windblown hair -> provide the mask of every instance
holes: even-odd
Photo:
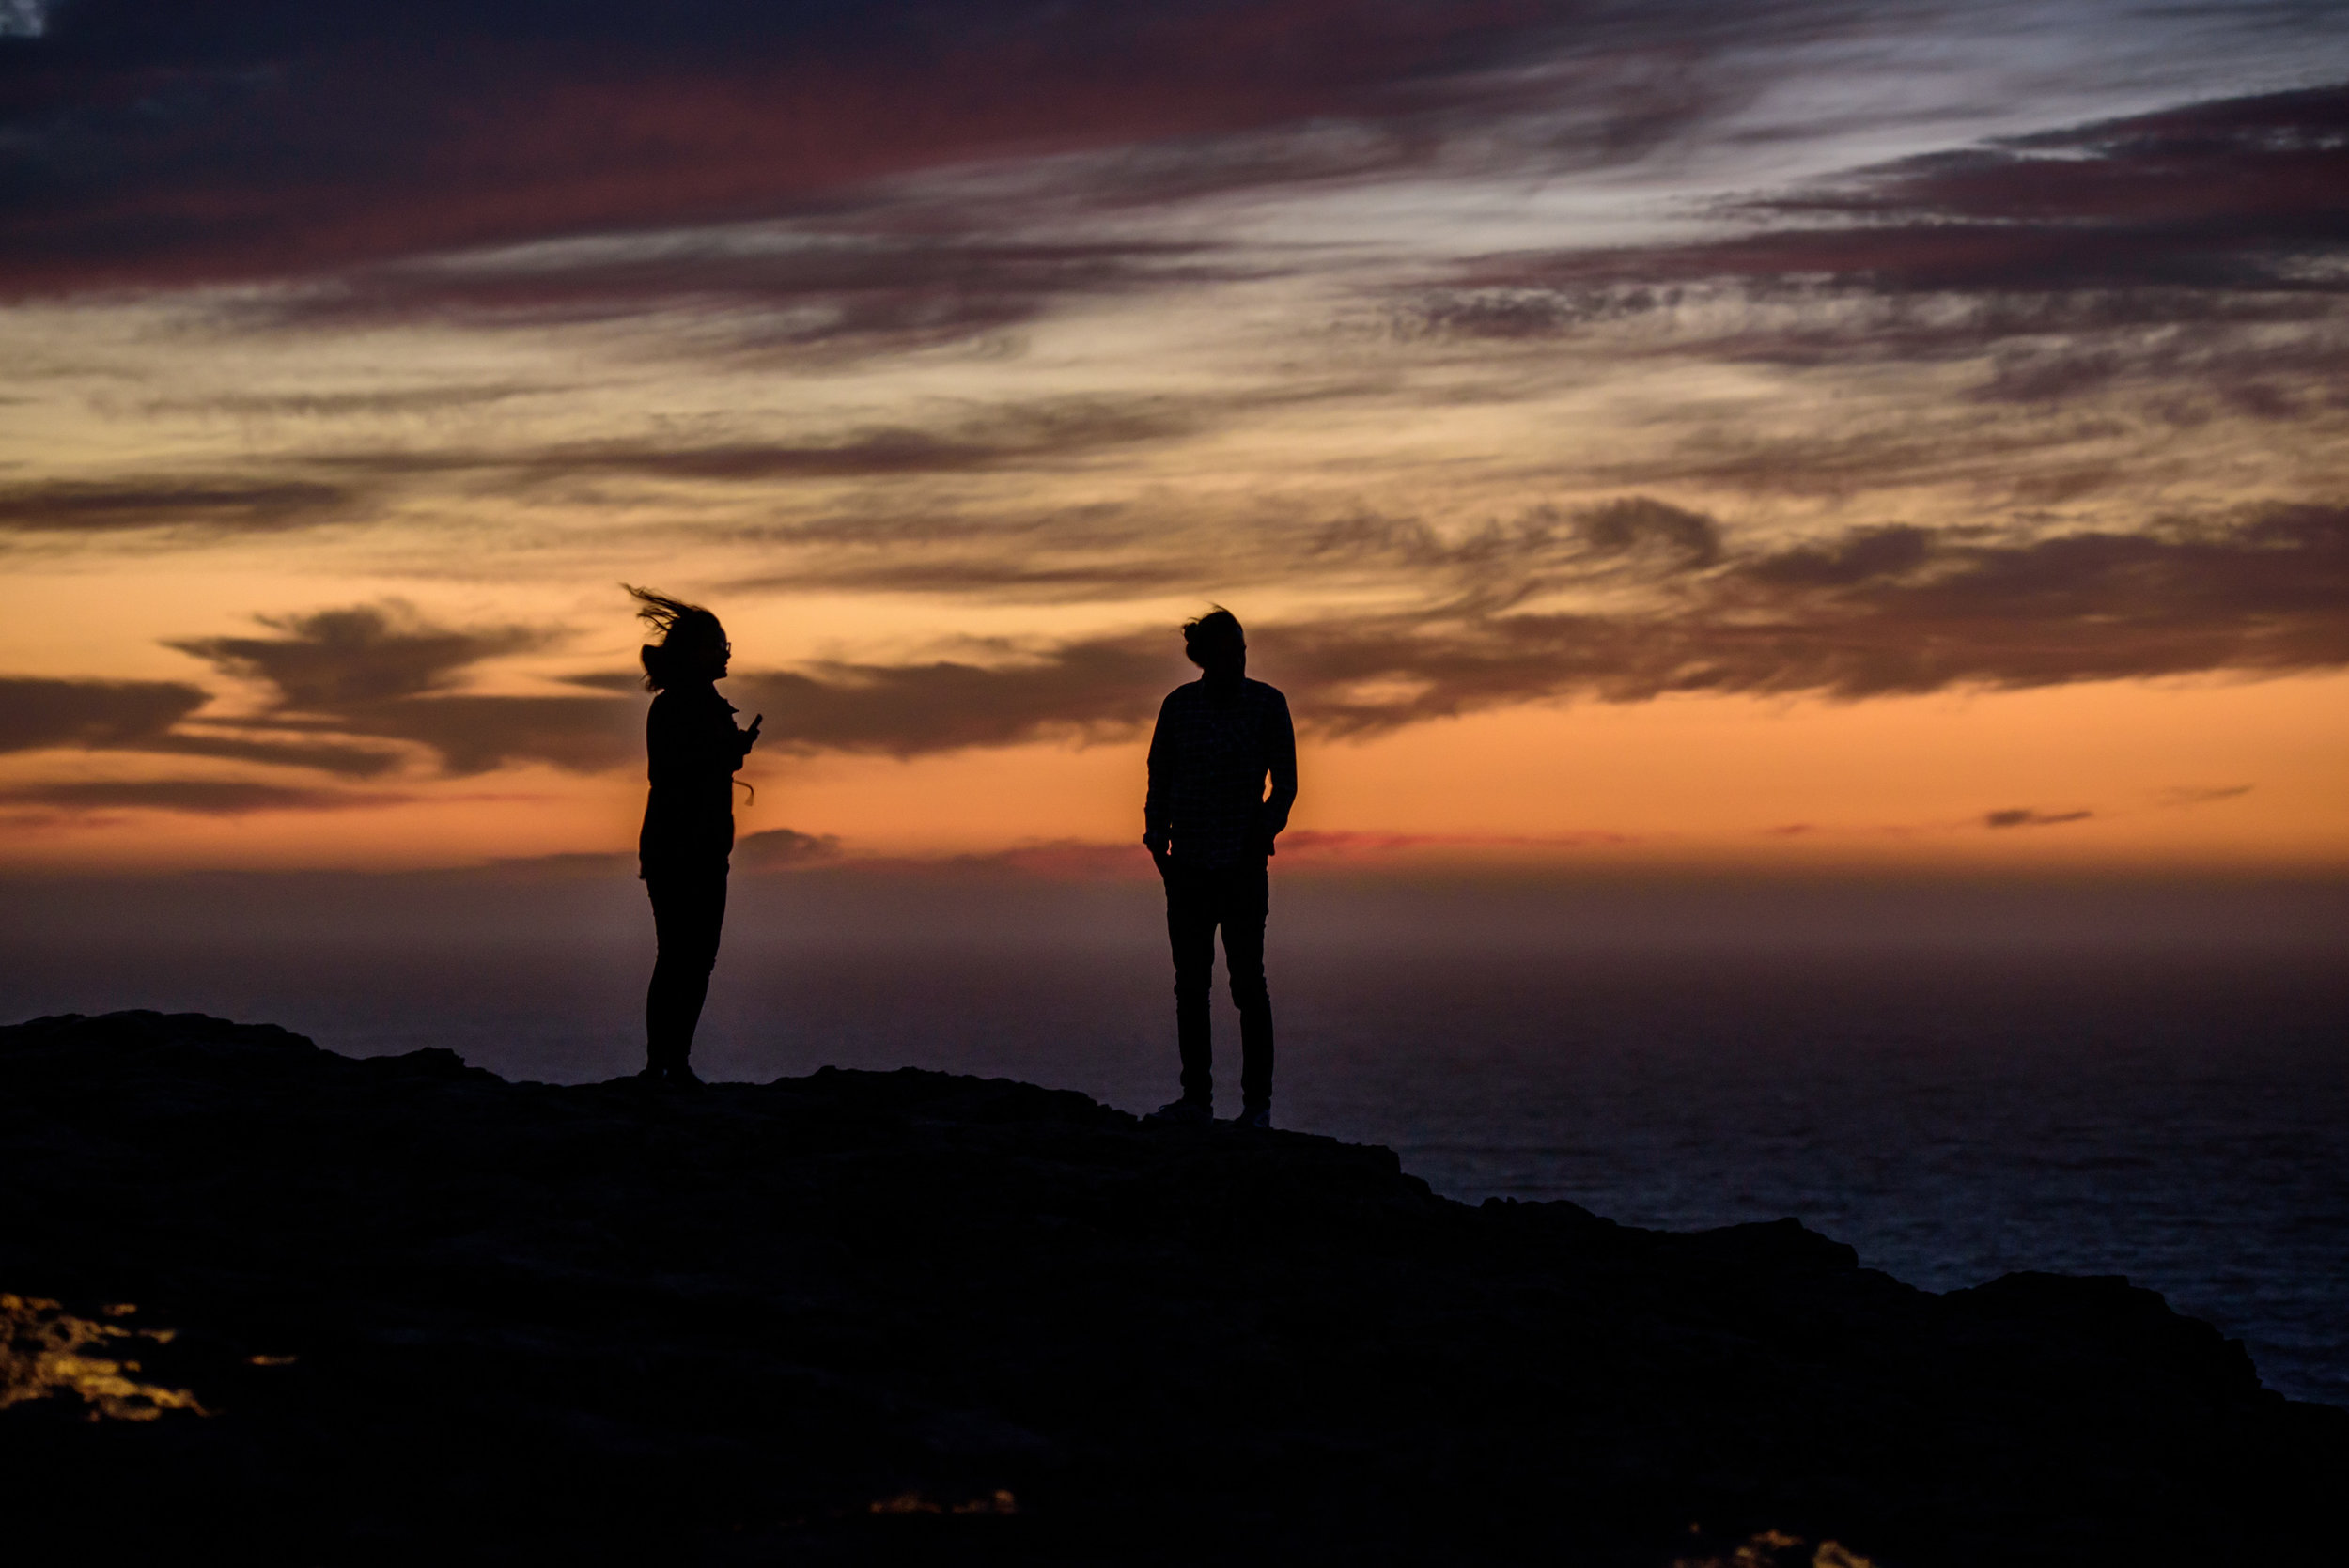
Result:
[[[657,693],[687,674],[685,661],[724,643],[723,629],[715,614],[707,609],[648,589],[621,584],[640,604],[637,615],[661,635],[659,642],[643,645],[640,655],[645,671],[645,686]]]
[[[1206,665],[1201,652],[1225,647],[1243,647],[1245,641],[1241,624],[1232,613],[1219,605],[1212,607],[1208,613],[1187,622],[1182,627],[1187,655],[1194,664]]]

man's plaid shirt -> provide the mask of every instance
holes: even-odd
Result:
[[[1218,699],[1203,678],[1175,689],[1163,702],[1149,751],[1145,825],[1150,833],[1167,838],[1176,863],[1211,868],[1229,867],[1269,854],[1273,836],[1284,828],[1297,792],[1296,750],[1293,725],[1283,694],[1266,683],[1244,679],[1229,696]]]

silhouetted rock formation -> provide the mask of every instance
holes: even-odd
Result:
[[[1145,1126],[1075,1094],[922,1072],[841,1073],[696,1093],[507,1083],[443,1051],[350,1061],[276,1029],[139,1012],[0,1029],[0,1289],[89,1319],[176,1328],[169,1343],[116,1340],[89,1348],[202,1407],[103,1421],[69,1391],[0,1409],[11,1540],[74,1561],[204,1545],[254,1561],[571,1560],[1615,1563],[1702,1560],[1765,1529],[1752,1560],[1808,1563],[1824,1538],[1884,1564],[2252,1563],[2338,1544],[2325,1484],[2349,1472],[2349,1414],[2263,1392],[2240,1347],[2123,1281],[2024,1275],[1937,1297],[1855,1265],[1852,1250],[1787,1221],[1687,1235],[1625,1229],[1566,1203],[1464,1205],[1434,1197],[1386,1151],[1295,1134]]]

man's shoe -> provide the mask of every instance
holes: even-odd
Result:
[[[680,1061],[671,1064],[668,1070],[668,1081],[674,1084],[699,1088],[704,1082],[686,1063]]]
[[[1161,1106],[1145,1119],[1159,1122],[1183,1124],[1204,1124],[1213,1120],[1211,1102],[1186,1096]]]
[[[1259,1130],[1270,1130],[1269,1109],[1268,1105],[1243,1107],[1239,1114],[1232,1118],[1230,1125],[1236,1127]]]

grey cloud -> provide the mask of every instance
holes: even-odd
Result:
[[[1207,245],[1157,241],[1023,241],[978,232],[1003,223],[1002,213],[947,221],[947,231],[888,233],[890,202],[879,197],[861,213],[864,232],[826,232],[820,221],[804,222],[791,235],[726,230],[549,249],[538,257],[459,257],[370,270],[263,297],[239,306],[241,315],[281,326],[365,325],[428,319],[521,328],[685,315],[696,318],[695,347],[706,349],[713,339],[738,352],[776,353],[808,365],[932,349],[1005,332],[1034,321],[1064,300],[1125,294],[1245,275],[1245,269]]]
[[[179,682],[128,682],[0,677],[0,752],[57,748],[135,751],[152,753],[203,756],[331,771],[359,778],[379,775],[397,766],[396,754],[326,740],[307,740],[234,733],[243,727],[234,721],[190,719],[210,700],[203,689]]]
[[[311,467],[374,481],[464,473],[521,489],[584,477],[612,476],[679,483],[746,485],[795,480],[918,476],[1051,467],[1195,430],[1206,411],[1162,398],[1047,400],[993,409],[929,429],[901,426],[870,427],[810,441],[627,440],[577,442],[501,452],[471,447],[328,451],[310,454],[303,460]]]
[[[2077,457],[2083,444],[2109,439],[2127,428],[2104,413],[2066,411],[2026,420],[2006,419],[1979,409],[1952,416],[1931,409],[1912,409],[1784,435],[1755,434],[1735,427],[1700,423],[1666,451],[1624,461],[1594,463],[1588,472],[1622,485],[1694,484],[1767,495],[1844,498],[1887,486],[1965,485],[1983,494],[2011,493],[2020,500],[2050,481],[2049,466],[2074,480],[2097,467]]]
[[[2236,799],[2250,793],[2255,786],[2248,784],[2229,786],[2177,786],[2162,791],[2158,798],[2161,804],[2173,807],[2187,807]]]
[[[1745,546],[1705,516],[1641,496],[1582,510],[1539,509],[1510,521],[1449,535],[1410,520],[1355,519],[1304,525],[1214,569],[1223,579],[1412,583],[1422,595],[1416,609],[1251,626],[1257,672],[1286,688],[1301,727],[1324,737],[1365,736],[1484,709],[1560,700],[1643,701],[1672,692],[1810,693],[1845,701],[1971,685],[2012,688],[2213,671],[2273,674],[2349,666],[2349,506],[2269,505],[2215,518],[2160,520],[2133,531],[1856,528],[1785,546]],[[196,639],[179,645],[277,689],[279,707],[239,724],[290,746],[386,741],[430,747],[452,774],[533,760],[586,771],[623,766],[638,755],[630,676],[616,671],[576,675],[577,696],[496,696],[451,691],[461,673],[483,660],[543,645],[551,634],[530,628],[446,629],[397,607],[365,606],[272,621],[275,637]],[[970,748],[1130,736],[1145,726],[1166,687],[1190,676],[1171,627],[1044,645],[969,641],[952,656],[899,662],[836,660],[736,675],[727,690],[745,712],[763,712],[770,753],[847,752],[909,757]],[[163,736],[199,694],[181,687],[125,706],[122,734]],[[1608,613],[1529,610],[1548,594],[1594,586],[1610,590]],[[1214,588],[1195,560],[1187,569],[1205,598]]]
[[[1719,528],[1711,518],[1645,497],[1631,497],[1598,505],[1576,519],[1581,536],[1597,553],[1618,556],[1654,548],[1678,558],[1678,565],[1690,569],[1713,565],[1721,555]]]
[[[1102,505],[999,521],[952,514],[832,517],[740,532],[764,546],[792,549],[788,568],[739,580],[734,588],[825,586],[1041,601],[1155,597],[1187,590],[1205,594],[1267,582],[1405,582],[1428,598],[1494,610],[1563,586],[1614,581],[1665,582],[1701,571],[1719,560],[1723,544],[1714,520],[1650,498],[1637,495],[1588,508],[1540,506],[1465,531],[1440,531],[1419,519],[1360,511],[1328,519],[1268,511],[1262,516],[1183,518],[1128,505]]]
[[[461,775],[485,771],[509,761],[537,760],[583,771],[613,766],[630,754],[627,702],[583,697],[472,694],[449,690],[465,671],[486,660],[546,646],[559,634],[545,629],[513,626],[448,629],[427,620],[411,607],[395,601],[316,612],[306,615],[260,618],[279,636],[195,638],[170,644],[236,675],[263,680],[276,689],[276,707],[246,727],[279,727],[423,745],[438,753],[444,770]]]
[[[1970,686],[2015,688],[2214,671],[2277,674],[2349,666],[2349,507],[2264,507],[2217,520],[2170,520],[2142,531],[1996,534],[1983,530],[1857,529],[1793,547],[1740,551],[1695,515],[1668,509],[1591,512],[1448,546],[1407,527],[1376,528],[1346,547],[1398,562],[1416,550],[1457,550],[1503,584],[1517,579],[1521,551],[1589,551],[1589,539],[1663,542],[1644,580],[1672,588],[1642,611],[1579,614],[1522,612],[1512,591],[1465,592],[1440,579],[1418,611],[1251,626],[1254,669],[1288,691],[1300,727],[1325,737],[1365,736],[1483,709],[1578,698],[1633,703],[1674,692],[1812,694],[1844,701]],[[975,647],[970,658],[899,664],[832,664],[739,677],[730,685],[744,708],[765,711],[770,738],[792,748],[909,755],[1045,738],[1098,738],[1138,732],[1167,686],[1189,675],[1171,629],[1081,640],[1044,650]]]
[[[737,870],[756,871],[779,870],[837,859],[842,851],[837,835],[811,834],[784,827],[744,835],[734,845],[733,862]]]
[[[2020,296],[2230,292],[2339,296],[2343,285],[2309,262],[2339,255],[2348,241],[2349,85],[2200,104],[1859,170],[1837,184],[1751,198],[1740,210],[1766,226],[1749,236],[1681,246],[1489,258],[1468,268],[1469,287],[1609,291],[1727,280],[1768,281],[1839,280],[1882,295],[1937,293]]]
[[[476,408],[556,390],[552,387],[510,383],[486,386],[433,386],[397,390],[363,390],[313,393],[223,393],[212,396],[149,398],[129,405],[131,411],[146,415],[208,414],[242,419],[278,419],[326,420],[428,414]],[[93,401],[101,411],[117,412],[120,400],[103,397]]]
[[[1985,812],[1982,819],[1983,825],[1993,830],[2060,825],[2092,818],[2094,814],[2087,809],[2047,814],[2031,808],[2007,808]]]
[[[325,712],[421,693],[444,687],[457,673],[486,659],[543,646],[552,636],[542,629],[520,627],[454,629],[430,625],[404,602],[389,601],[294,616],[257,618],[284,635],[269,638],[217,637],[177,641],[165,644],[210,661],[227,674],[265,680],[277,688],[281,706],[294,710]]]
[[[2267,419],[2298,419],[2349,404],[2349,315],[2327,302],[2322,313],[2305,312],[2289,336],[2249,331],[2269,321],[2183,322],[2158,334],[2113,333],[2003,345],[1995,354],[1989,378],[1974,391],[1984,401],[2049,405],[2090,395],[2131,388],[2153,396],[2148,407],[2178,423],[2192,423],[2217,412]]]
[[[1809,2],[1751,8],[1561,0],[1468,8],[1326,0],[1158,7],[1141,23],[1130,4],[1034,0],[957,7],[880,0],[855,8],[702,3],[686,19],[657,8],[449,6],[316,16],[294,7],[217,11],[193,29],[163,0],[114,0],[109,24],[70,29],[8,61],[15,94],[0,166],[20,197],[0,258],[0,292],[17,295],[344,273],[397,293],[378,277],[397,257],[598,234],[639,235],[737,219],[821,218],[890,201],[903,184],[1005,161],[1105,163],[1093,200],[1165,204],[1203,194],[1364,175],[1413,164],[1569,170],[1629,163],[1685,138],[1784,67],[1770,49],[1880,26],[1873,7]],[[786,271],[828,259],[722,254],[701,262]],[[710,287],[776,287],[764,273]]]
[[[1837,587],[1907,576],[1933,561],[1942,542],[1932,530],[1895,525],[1854,529],[1824,544],[1811,544],[1764,556],[1746,565],[1742,572],[1752,581],[1790,586]]]
[[[207,815],[241,815],[278,811],[329,811],[378,806],[404,800],[405,796],[296,787],[252,782],[206,779],[163,779],[137,781],[80,781],[12,786],[0,791],[0,803],[47,807],[76,815],[119,810],[151,810]]]
[[[1197,427],[1198,411],[1141,399],[1017,405],[961,422],[942,432],[882,427],[826,443],[744,442],[673,447],[607,443],[558,450],[532,459],[537,466],[560,472],[600,470],[660,478],[728,481],[958,473],[1050,464],[1186,433]]]
[[[739,708],[765,714],[765,743],[795,750],[860,752],[903,756],[1051,737],[1097,737],[1128,733],[1155,708],[1159,685],[1181,651],[1166,638],[1134,635],[1066,644],[1042,657],[1020,658],[1017,649],[997,647],[998,662],[942,660],[897,665],[824,663],[805,671],[757,674],[733,678],[727,688]]]
[[[210,699],[203,689],[179,682],[129,682],[0,676],[0,753],[59,747],[92,749],[139,748],[155,741]]]
[[[1623,350],[1808,365],[1875,361],[1941,361],[1999,352],[1980,397],[2040,403],[2132,384],[2191,394],[2186,405],[2286,419],[2326,405],[2349,358],[2343,263],[2349,240],[2349,84],[2324,87],[2206,102],[1865,168],[1814,186],[1744,198],[1722,212],[1749,231],[1684,244],[1497,255],[1463,263],[1442,286],[1404,289],[1394,318],[1403,334],[1496,339],[1541,338],[1646,317],[1667,328]],[[2288,341],[2262,328],[2296,327]]]
[[[398,768],[401,760],[397,753],[378,748],[349,745],[330,739],[308,740],[254,737],[250,734],[224,733],[244,728],[233,721],[197,722],[194,729],[184,727],[142,742],[137,749],[155,753],[200,756],[325,771],[356,778],[377,777]],[[266,731],[275,727],[264,720],[248,727]]]
[[[641,706],[633,702],[579,697],[453,694],[422,696],[351,707],[339,716],[342,723],[353,734],[420,743],[436,750],[446,772],[462,775],[483,772],[507,763],[544,762],[574,771],[592,772],[614,767],[640,755]]]
[[[252,481],[165,478],[117,483],[58,481],[0,489],[0,535],[100,535],[142,530],[164,530],[199,536],[272,534],[348,519],[355,496],[340,485],[289,480]]]

